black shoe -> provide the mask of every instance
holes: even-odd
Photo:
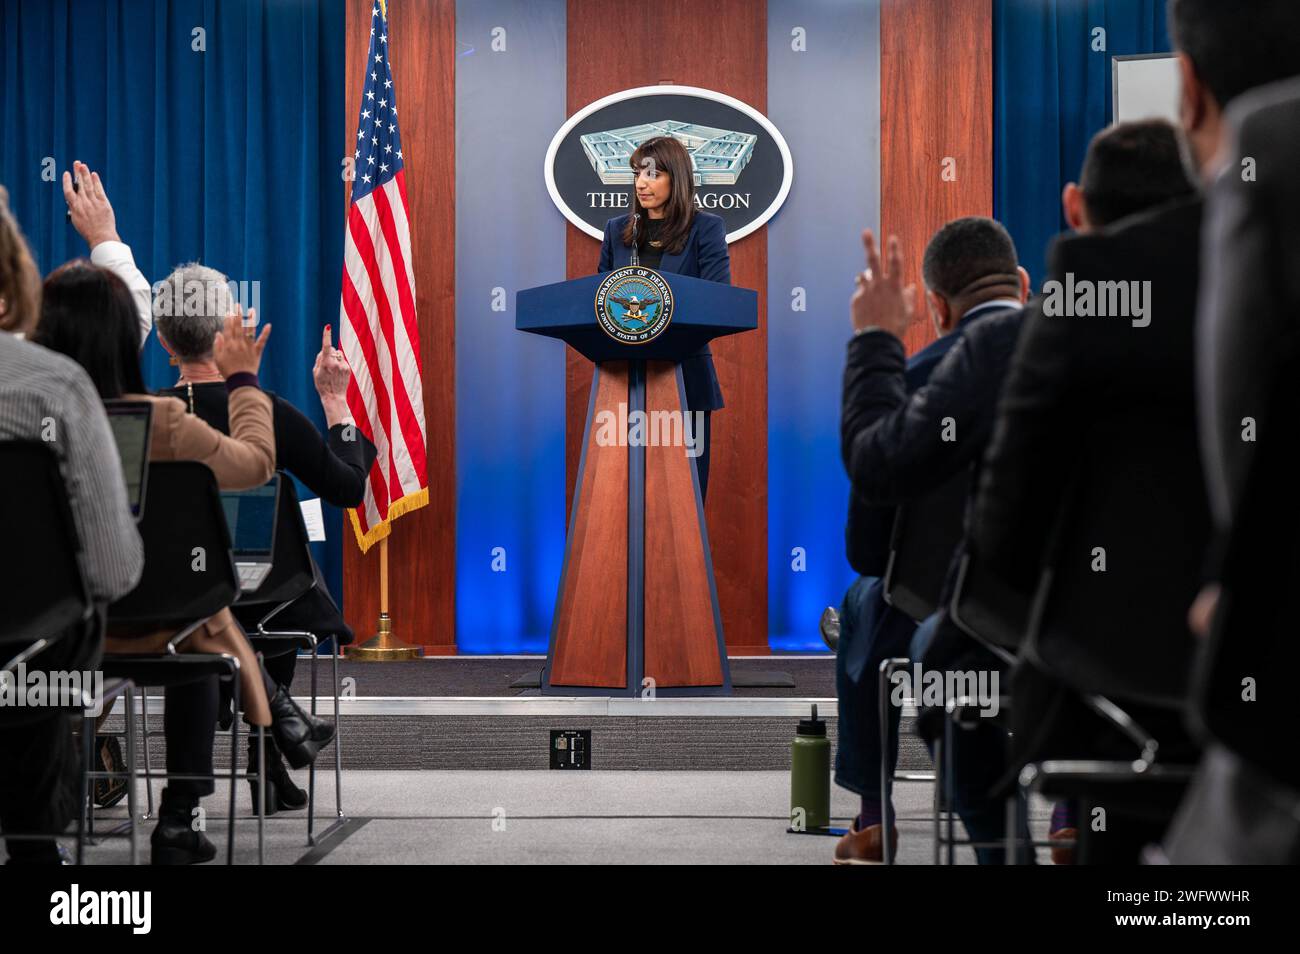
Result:
[[[272,724],[271,728],[275,742],[289,764],[296,769],[304,768],[314,761],[318,752],[334,738],[335,728],[331,722],[308,715],[293,699],[281,685],[270,702]]]
[[[151,836],[151,864],[156,865],[191,865],[210,861],[216,856],[216,849],[203,832],[194,830],[192,826],[193,809],[197,804],[197,799],[171,799],[165,789],[158,822]]]
[[[307,805],[307,793],[295,785],[285,765],[272,735],[267,737],[268,745],[265,768],[267,773],[266,788],[269,795],[265,814],[269,816],[282,809],[287,810],[301,809]],[[252,772],[257,771],[257,754],[258,750],[257,735],[253,733],[249,740],[249,752],[248,769]],[[250,780],[251,797],[255,814],[259,803],[258,785],[255,780]]]

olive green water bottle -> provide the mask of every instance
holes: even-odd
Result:
[[[810,831],[830,827],[830,744],[826,734],[826,723],[818,718],[817,707],[813,704],[810,719],[801,720],[798,724],[796,736],[792,744],[791,790],[791,830]]]

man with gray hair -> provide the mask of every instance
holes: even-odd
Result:
[[[351,371],[341,352],[332,346],[330,325],[323,328],[321,348],[315,359],[313,377],[329,432],[323,437],[311,420],[289,402],[271,392],[278,468],[292,475],[324,501],[339,508],[362,505],[368,473],[377,455],[376,448],[355,424],[346,400]],[[233,284],[224,273],[194,261],[178,267],[156,287],[154,312],[160,342],[179,365],[178,385],[158,393],[180,398],[191,412],[218,430],[229,433],[227,391],[211,350],[223,315],[240,311]],[[318,568],[313,565],[315,587],[276,616],[278,626],[307,631],[334,641],[336,649],[354,639]],[[305,806],[306,794],[294,784],[272,741],[268,741],[268,813]],[[266,659],[265,669],[279,686],[291,685],[297,656],[291,653]],[[213,695],[168,693],[167,710],[172,712],[174,694],[178,705],[215,706]],[[262,613],[233,606],[232,611],[246,630],[254,630]],[[256,740],[250,737],[250,764],[256,764]],[[215,718],[205,710],[192,715],[196,718]],[[256,323],[255,309],[249,309],[249,323]],[[251,785],[254,802],[258,797],[256,785]]]

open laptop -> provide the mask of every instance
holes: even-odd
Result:
[[[153,405],[149,401],[107,400],[104,404],[119,455],[128,499],[133,517],[138,522],[143,516],[146,494]]]
[[[221,491],[221,498],[232,542],[232,549],[241,590],[245,592],[255,591],[262,585],[271,570],[277,520],[277,512],[281,475],[277,473],[267,484],[244,491]]]

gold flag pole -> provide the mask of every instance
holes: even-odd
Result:
[[[380,577],[380,610],[376,635],[362,644],[348,648],[346,655],[350,659],[361,661],[400,661],[420,658],[423,648],[405,643],[393,634],[389,610],[388,537],[379,541]]]

